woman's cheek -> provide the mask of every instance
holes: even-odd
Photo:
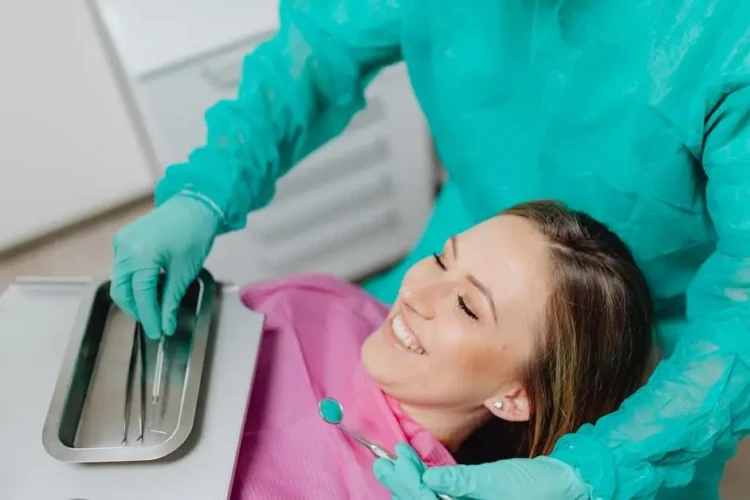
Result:
[[[489,372],[496,374],[501,371],[510,364],[510,360],[506,359],[508,355],[507,347],[494,342],[488,342],[486,338],[478,333],[463,332],[463,334],[451,335],[449,340],[446,344],[445,349],[453,358],[455,365],[468,373],[485,374]],[[456,332],[462,332],[458,328]]]
[[[477,344],[476,339],[461,325],[459,321],[453,321],[443,325],[434,337],[434,344],[439,347],[440,357],[450,359],[452,364],[459,366],[463,366],[471,362],[476,356],[476,350],[482,346]]]

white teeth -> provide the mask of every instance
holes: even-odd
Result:
[[[400,315],[396,315],[392,321],[392,327],[396,337],[404,347],[411,351],[421,355],[425,354],[425,350],[420,345],[416,337],[407,327]]]

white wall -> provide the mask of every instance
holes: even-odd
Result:
[[[156,175],[139,138],[109,62],[92,17],[83,0],[1,0],[0,5],[0,250],[149,192]]]

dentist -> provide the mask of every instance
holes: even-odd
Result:
[[[401,456],[395,467],[378,468],[378,476],[398,498],[435,498],[435,492],[476,499],[515,498],[652,498],[661,494],[685,498],[716,498],[724,466],[750,428],[750,93],[750,2],[738,0],[473,0],[281,0],[279,32],[247,57],[237,98],[216,103],[207,113],[208,136],[183,164],[170,166],[155,190],[156,209],[122,229],[114,240],[115,261],[111,294],[117,303],[142,322],[150,337],[175,331],[175,311],[185,290],[203,264],[216,235],[243,228],[248,212],[265,206],[273,197],[275,181],[313,150],[339,134],[365,102],[364,89],[382,67],[404,61],[449,177],[421,240],[402,263],[365,286],[386,303],[393,300],[404,271],[417,260],[440,248],[446,238],[509,206],[528,199],[556,198],[605,222],[628,243],[650,283],[660,319],[655,329],[665,357],[648,383],[616,412],[561,439],[551,456],[425,471],[413,456]],[[156,285],[160,269],[167,275],[162,308],[157,304]]]

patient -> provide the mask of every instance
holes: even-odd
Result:
[[[599,222],[550,201],[518,205],[449,240],[440,252],[415,264],[404,278],[397,301],[390,310],[354,286],[329,277],[309,276],[250,286],[242,291],[245,305],[267,315],[264,336],[232,493],[234,499],[388,499],[390,495],[371,474],[374,456],[335,427],[323,422],[317,414],[317,402],[324,397],[338,398],[345,410],[343,425],[392,450],[398,442],[408,442],[429,466],[484,462],[513,457],[531,457],[550,453],[558,438],[613,411],[646,380],[650,362],[652,306],[645,281],[624,244]]]

